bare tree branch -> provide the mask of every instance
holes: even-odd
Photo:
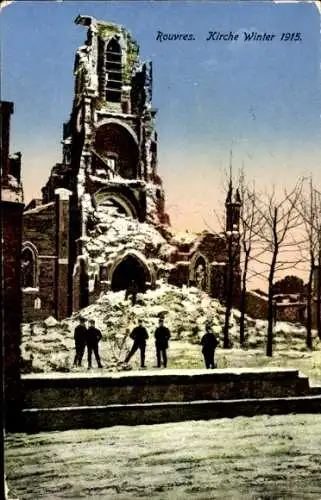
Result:
[[[299,179],[295,186],[289,191],[285,190],[279,200],[276,195],[276,188],[273,186],[270,193],[265,193],[257,202],[257,210],[261,217],[262,224],[256,228],[257,235],[262,239],[263,247],[267,254],[270,254],[269,263],[268,286],[268,322],[267,345],[267,355],[272,357],[273,331],[273,320],[274,316],[273,303],[273,286],[276,273],[286,270],[294,268],[302,262],[302,258],[284,259],[280,260],[280,254],[284,252],[287,254],[292,253],[297,246],[297,238],[293,235],[293,231],[297,231],[302,224],[302,219],[296,207],[300,199],[303,187],[303,180]],[[264,252],[260,256],[256,257],[256,263],[266,266],[267,262],[264,259]]]

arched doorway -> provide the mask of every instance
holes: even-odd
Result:
[[[131,255],[127,255],[115,268],[112,275],[111,286],[112,291],[126,290],[133,281],[136,283],[137,288],[139,292],[145,292],[147,282],[151,282],[151,275],[149,270],[146,265],[137,258]]]

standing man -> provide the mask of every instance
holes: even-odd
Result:
[[[130,337],[134,342],[132,347],[125,360],[126,364],[130,360],[134,353],[140,348],[141,366],[143,368],[145,368],[145,359],[146,341],[149,336],[146,329],[142,325],[142,319],[138,319],[138,325],[131,331]]]
[[[167,356],[168,340],[171,338],[170,331],[164,324],[164,319],[160,317],[159,321],[159,325],[155,332],[155,343],[156,347],[157,365],[159,367],[161,367],[161,360],[163,360],[163,365],[165,369],[167,366]]]
[[[203,355],[206,368],[213,368],[215,367],[214,360],[215,350],[218,344],[218,341],[211,328],[209,324],[207,324],[206,327],[206,332],[202,338],[201,340],[202,350]]]
[[[94,352],[97,364],[99,368],[102,368],[102,366],[99,354],[99,343],[102,337],[101,331],[95,327],[95,321],[90,319],[89,323],[89,327],[87,331],[87,338],[88,360],[88,368],[89,370],[92,366],[92,352]]]
[[[86,344],[87,336],[87,329],[85,325],[85,319],[81,317],[79,319],[79,325],[77,325],[74,331],[75,349],[76,352],[74,360],[74,366],[76,366],[80,367],[84,353]]]

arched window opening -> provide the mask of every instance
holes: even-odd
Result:
[[[29,248],[25,248],[22,252],[21,271],[21,282],[23,288],[36,288],[37,284],[36,283],[36,257],[33,251]]]
[[[34,301],[34,309],[36,310],[40,310],[41,308],[41,300],[38,296]]]
[[[118,175],[126,179],[133,179],[137,178],[137,174],[139,161],[139,150],[135,135],[131,128],[122,123],[112,121],[101,125],[97,128],[95,136],[95,151],[93,168],[100,168],[103,162],[105,170],[109,172],[107,176],[112,176],[113,172]],[[100,156],[103,161],[99,160]]]
[[[206,265],[205,260],[201,257],[199,258],[198,258],[196,263],[195,265],[194,276],[195,286],[200,289],[202,290],[206,290],[207,278],[206,269]]]
[[[121,48],[119,42],[113,37],[108,44],[106,50],[106,80],[107,78],[106,87],[106,100],[113,102],[120,102],[121,98],[122,77],[121,56]]]

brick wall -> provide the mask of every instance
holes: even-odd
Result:
[[[36,248],[38,253],[37,266],[37,278],[36,287],[31,290],[22,290],[23,322],[29,322],[45,318],[51,315],[56,316],[56,267],[57,263],[56,246],[56,209],[54,203],[50,203],[26,212],[23,214],[23,242],[31,242]],[[40,308],[35,308],[35,300],[40,298]]]
[[[292,304],[287,304],[277,305],[276,313],[277,313],[276,317],[278,321],[284,321],[298,323],[298,322],[304,324],[305,322],[305,316],[306,304],[302,303]]]
[[[206,257],[207,257],[210,262],[214,261],[218,262],[222,262],[226,261],[227,257],[227,251],[226,242],[225,238],[219,236],[214,234],[210,234],[205,235],[202,240],[198,246],[197,250],[202,253]]]
[[[267,317],[268,304],[267,297],[261,296],[254,292],[247,292],[246,297],[246,313],[251,317],[255,319],[266,319]]]
[[[52,202],[47,204],[26,212],[23,215],[23,242],[30,241],[35,245],[38,251],[39,255],[56,255],[56,217],[55,204]]]
[[[177,262],[174,269],[172,269],[168,278],[169,285],[170,284],[172,284],[176,286],[181,287],[185,284],[186,285],[188,285],[189,279],[189,266],[188,262]]]

